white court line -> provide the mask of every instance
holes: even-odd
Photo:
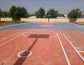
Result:
[[[59,35],[57,34],[59,33],[56,34],[60,43],[60,45],[64,54],[65,58],[67,62],[67,65],[71,65],[70,61],[66,52],[63,46],[63,44],[61,40]]]
[[[63,33],[64,38],[67,40],[72,47],[76,52],[80,58],[84,61],[84,58],[76,48],[73,44],[71,40]]]
[[[23,50],[19,52],[18,51],[17,58],[25,57],[29,57],[28,58],[32,55],[32,51],[29,51],[29,52],[28,56],[22,56],[20,55],[26,51],[28,51],[28,49],[25,49]]]
[[[4,41],[4,42],[0,44],[0,47],[7,45],[8,43],[9,42],[15,39],[20,36],[20,34],[18,35],[19,34],[16,35],[12,38],[6,41]]]
[[[83,53],[84,53],[84,51],[78,51]]]
[[[0,38],[0,42],[4,41],[10,38],[15,36],[17,33],[14,33],[13,35],[5,37],[1,39]]]
[[[9,40],[6,41],[1,44],[0,43],[0,47],[7,45],[8,43],[9,42],[17,38],[18,36],[19,38],[19,34],[17,37],[17,35],[15,36]]]

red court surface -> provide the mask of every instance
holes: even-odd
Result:
[[[6,31],[0,32],[0,65],[84,65],[84,32],[80,32],[66,31],[55,30],[45,29],[29,29],[27,30],[16,30]],[[25,56],[19,57],[20,55],[21,54],[25,52],[22,50],[28,50],[28,48],[30,52],[29,54]]]

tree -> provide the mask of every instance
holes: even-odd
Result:
[[[21,7],[17,7],[17,8],[14,15],[14,19],[16,20],[20,20],[21,17],[25,17],[24,18],[28,17],[28,14],[25,8]]]
[[[0,18],[2,16],[2,12],[0,8]],[[0,20],[0,25],[1,23],[1,18]]]
[[[16,21],[20,20],[21,17],[25,17],[23,18],[28,17],[28,13],[26,9],[24,7],[20,7],[12,6],[10,9],[10,14],[12,18]]]
[[[45,15],[45,10],[42,8],[40,8],[35,14],[37,18],[43,18]]]
[[[9,12],[5,11],[2,12],[2,17],[10,17],[10,16]]]
[[[2,17],[2,10],[0,8],[0,17]]]
[[[72,9],[68,15],[69,20],[70,18],[70,22],[72,22],[76,21],[77,18],[81,17],[81,13],[80,9],[73,9],[73,11]]]
[[[0,8],[0,17],[10,17],[10,15],[8,11],[2,11]]]
[[[15,17],[15,13],[17,9],[16,6],[12,6],[9,11],[10,12],[10,16],[14,19]]]
[[[50,9],[47,13],[47,17],[52,18],[56,18],[58,15],[58,11],[53,10],[55,9]]]

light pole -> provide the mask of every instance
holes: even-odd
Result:
[[[47,18],[48,16],[48,22],[50,22],[50,15],[48,13]]]

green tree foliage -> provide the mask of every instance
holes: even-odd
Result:
[[[42,8],[40,8],[35,14],[37,18],[43,18],[45,15],[45,10]]]
[[[1,16],[2,18],[5,17],[9,17],[9,15],[10,17],[9,12],[5,11],[1,11],[0,9],[0,25],[7,24],[9,22],[1,21]]]
[[[68,15],[69,18],[79,18],[81,15],[81,13],[80,9],[73,9],[73,11],[72,9]]]
[[[3,11],[2,14],[1,18],[2,17],[10,17],[10,16],[9,12],[5,11]]]
[[[55,9],[50,9],[47,13],[47,17],[52,18],[56,18],[58,15],[58,11],[54,10]]]
[[[2,11],[0,8],[0,17],[10,17],[10,15],[8,11]]]
[[[0,8],[0,17],[2,17],[2,10]]]
[[[17,9],[16,6],[12,6],[9,11],[10,12],[10,16],[13,18],[15,18],[15,13]]]
[[[21,17],[25,17],[24,18],[28,17],[28,13],[26,9],[24,7],[20,7],[12,6],[10,9],[10,14],[11,16],[15,21],[20,20]]]
[[[70,22],[75,22],[77,18],[81,17],[81,13],[80,9],[73,9],[73,11],[72,9],[68,15],[68,19],[69,17]]]
[[[2,12],[0,8],[0,18],[2,16]],[[0,20],[0,25],[1,23],[1,18]]]

